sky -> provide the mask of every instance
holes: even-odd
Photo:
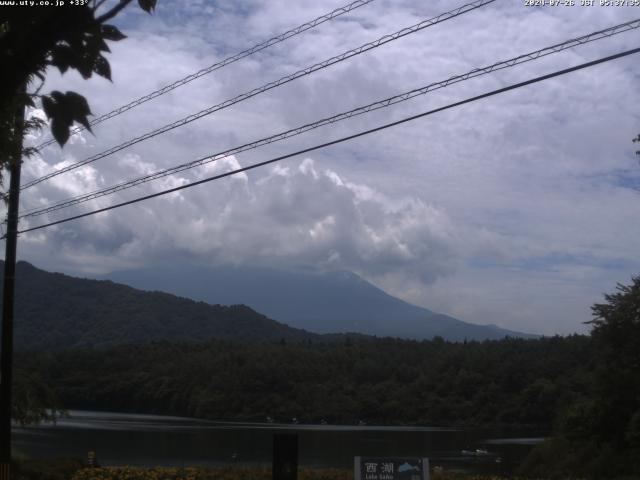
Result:
[[[245,173],[116,210],[21,235],[17,255],[43,269],[90,276],[117,270],[179,263],[260,265],[281,268],[312,267],[324,270],[351,270],[398,298],[471,322],[548,335],[588,331],[592,304],[640,272],[640,166],[632,140],[640,131],[637,54],[476,102]],[[520,0],[498,0],[486,6],[425,29],[275,89],[21,192],[21,210],[33,208],[218,152],[369,103],[640,17],[640,7],[586,6],[528,7]],[[160,1],[153,16],[133,6],[113,21],[129,38],[110,45],[113,83],[97,77],[86,81],[74,72],[49,71],[43,91],[74,90],[88,97],[93,113],[101,114],[343,5],[337,0]],[[77,136],[63,150],[53,144],[23,164],[23,183],[144,133],[356,47],[460,6],[465,1],[376,0],[350,13],[194,81]],[[444,88],[403,103],[172,176],[76,207],[21,222],[26,228],[182,184],[332,140],[515,83],[638,46],[639,30],[635,30]],[[47,130],[28,139],[35,144],[48,138]]]

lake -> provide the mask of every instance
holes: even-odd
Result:
[[[214,422],[196,419],[162,416],[83,411],[70,411],[70,417],[58,421],[56,425],[43,425],[23,428],[13,427],[14,450],[33,458],[70,457],[86,458],[88,450],[95,450],[101,465],[170,466],[215,466],[235,464],[271,464],[272,439],[273,433],[296,433],[299,439],[299,464],[304,467],[324,467],[353,468],[353,456],[382,456],[429,457],[432,466],[471,472],[508,475],[514,470],[534,445],[542,440],[540,433],[513,430],[453,429],[417,427],[310,425]]]

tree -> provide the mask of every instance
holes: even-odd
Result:
[[[640,470],[640,276],[635,276],[630,285],[618,284],[616,293],[605,294],[605,302],[592,305],[593,320],[585,323],[592,324],[590,354],[595,366],[589,377],[589,388],[566,408],[554,435],[534,449],[521,467],[521,472],[528,476],[562,478],[578,476],[588,478],[639,478]]]
[[[82,5],[70,5],[55,8],[45,7],[6,6],[0,9],[0,63],[2,67],[0,78],[0,151],[0,172],[13,162],[21,161],[22,156],[32,154],[33,150],[23,150],[17,146],[21,145],[24,133],[30,129],[43,127],[43,121],[29,120],[22,129],[15,126],[15,112],[22,107],[35,106],[36,100],[40,100],[43,108],[51,123],[51,131],[57,142],[63,147],[69,137],[71,127],[75,121],[90,130],[88,117],[92,114],[88,102],[82,95],[71,91],[64,92],[56,91],[45,94],[40,93],[48,67],[55,67],[63,74],[71,69],[76,70],[86,79],[95,74],[111,80],[110,65],[104,54],[110,51],[106,41],[118,41],[125,38],[118,28],[107,23],[134,0],[122,0],[102,13],[106,0],[85,1]],[[156,0],[138,0],[140,7],[149,13],[155,8]],[[37,78],[41,85],[30,92],[25,88]]]
[[[0,183],[4,169],[9,169],[12,174],[11,194],[4,196],[9,204],[5,277],[14,278],[12,273],[6,269],[11,262],[15,269],[15,231],[17,227],[17,210],[20,166],[22,158],[36,152],[33,148],[23,148],[23,138],[27,131],[45,126],[39,119],[23,120],[23,112],[28,105],[34,107],[39,100],[50,122],[53,136],[62,147],[68,140],[73,123],[78,122],[90,131],[89,117],[91,112],[88,102],[82,95],[72,91],[63,92],[55,91],[45,95],[40,93],[48,68],[55,67],[63,74],[69,70],[77,70],[86,80],[95,74],[111,80],[110,65],[104,54],[110,51],[106,41],[118,41],[125,38],[118,28],[108,23],[134,0],[121,0],[105,5],[108,0],[94,0],[54,8],[47,6],[6,6],[0,9],[0,130]],[[12,350],[13,286],[8,291],[5,280],[2,333],[2,393],[0,399],[2,406],[2,443],[9,444],[8,421],[5,411],[22,423],[37,422],[54,418],[58,412],[55,399],[44,381],[20,371],[12,394]],[[156,0],[138,0],[139,6],[150,14],[155,7]],[[6,462],[7,450],[7,445],[2,448],[0,463]],[[27,90],[37,78],[41,84],[32,91]],[[6,307],[10,300],[11,307]]]
[[[51,385],[36,372],[25,369],[18,369],[16,373],[13,393],[12,418],[23,426],[26,425],[38,424],[42,422],[55,422],[57,418],[66,415],[66,411],[61,408],[59,399]]]
[[[618,284],[615,293],[605,295],[605,302],[592,305],[593,320],[586,322],[592,325],[593,354],[596,364],[592,379],[591,395],[568,409],[560,432],[566,441],[568,450],[564,456],[565,465],[571,465],[574,473],[597,478],[616,478],[621,475],[640,475],[640,276],[635,276],[630,285]]]
[[[115,5],[102,8],[108,0],[81,0],[78,5],[71,4],[53,7],[48,5],[5,5],[0,11],[0,64],[2,68],[0,76],[0,184],[4,169],[9,170],[11,179],[8,193],[2,195],[7,203],[7,227],[5,251],[0,360],[0,480],[8,480],[10,473],[11,449],[11,419],[16,417],[23,422],[47,420],[51,414],[43,405],[53,400],[48,395],[48,389],[32,378],[21,378],[13,393],[13,313],[21,163],[24,156],[34,153],[33,149],[23,149],[23,137],[30,129],[41,128],[45,122],[24,119],[24,109],[39,100],[50,122],[53,136],[62,147],[68,140],[73,123],[78,122],[90,131],[89,116],[91,112],[87,99],[75,92],[54,91],[47,95],[40,94],[48,67],[56,67],[62,74],[71,69],[77,70],[86,80],[95,74],[111,80],[111,68],[103,53],[109,52],[107,41],[119,41],[126,37],[115,27],[107,23],[134,0],[120,0]],[[149,13],[155,8],[156,0],[138,0],[140,7]],[[27,89],[37,77],[41,85],[31,92]],[[16,396],[21,396],[20,403],[16,402]]]
[[[597,304],[592,307],[594,319],[589,323],[593,325],[592,335],[599,355],[599,368],[596,379],[598,410],[599,414],[595,434],[600,441],[613,443],[616,448],[626,449],[630,447],[629,440],[638,438],[640,413],[640,276],[633,277],[631,285],[618,284],[616,293],[605,295],[606,303]]]

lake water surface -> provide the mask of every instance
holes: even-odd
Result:
[[[302,425],[263,423],[239,423],[217,422],[186,418],[83,411],[70,411],[70,417],[59,420],[57,424],[13,429],[14,447],[18,452],[33,458],[72,457],[86,458],[88,450],[95,450],[101,465],[172,466],[214,466],[234,464],[270,464],[273,433],[296,433],[299,439],[299,462],[301,466],[352,468],[354,456],[368,456],[429,457],[432,466],[437,465],[445,468],[483,473],[511,474],[535,444],[541,441],[540,432],[482,430],[478,429],[449,429],[421,427]]]

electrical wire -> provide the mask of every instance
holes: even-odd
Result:
[[[128,147],[157,136],[248,99],[307,75],[326,68],[350,58],[442,22],[459,16],[491,3],[496,0],[478,0],[423,21],[410,27],[404,28],[392,34],[386,35],[374,41],[360,46],[291,74],[196,113],[110,148],[104,151],[28,182],[21,186],[21,191],[54,177],[111,155]]]
[[[500,61],[488,66],[474,69],[464,74],[453,76],[443,81],[432,83],[426,86],[397,95],[326,118],[224,151],[127,181],[102,189],[70,198],[49,206],[33,208],[22,214],[19,218],[34,217],[66,208],[137,186],[166,176],[213,162],[236,154],[299,135],[308,131],[393,105],[450,85],[493,72],[518,65],[580,45],[616,35],[640,27],[640,19],[636,19],[541,49],[506,60]]]
[[[446,110],[457,107],[483,99],[566,74],[607,62],[640,52],[640,48],[636,48],[609,56],[534,78],[447,105],[351,135],[291,153],[236,169],[231,171],[165,190],[81,214],[18,231],[19,234],[25,233],[57,225],[140,202],[227,177],[286,159],[341,143],[421,118]]]
[[[96,125],[156,98],[207,74],[275,45],[333,19],[370,3],[375,0],[357,0],[349,4],[338,8],[332,11],[258,44],[189,75],[185,77],[115,109],[94,119],[89,122],[90,126]],[[37,145],[38,150],[55,142],[54,138]],[[80,125],[71,130],[72,135],[87,129]]]

